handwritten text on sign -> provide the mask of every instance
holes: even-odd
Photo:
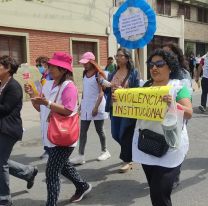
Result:
[[[132,118],[147,120],[158,121],[162,121],[164,117],[165,112],[167,108],[167,103],[163,101],[163,96],[169,94],[170,86],[164,86],[160,87],[151,87],[143,88],[121,89],[117,89],[115,92],[117,102],[113,103],[113,116],[125,117]]]
[[[138,13],[126,16],[120,18],[120,26],[119,26],[121,34],[121,37],[126,38],[124,37],[128,37],[134,35],[142,34],[146,32],[144,21],[143,13],[139,12],[141,13]]]

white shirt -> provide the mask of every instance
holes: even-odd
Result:
[[[52,147],[57,146],[50,142],[47,135],[48,127],[48,116],[51,110],[45,106],[44,105],[40,105],[40,113],[41,127],[41,131],[43,139],[43,145],[48,147]],[[57,86],[53,88],[54,80],[49,80],[51,81],[47,81],[43,87],[42,93],[44,94],[45,98],[53,102],[54,102],[56,96],[58,91],[59,87]],[[62,85],[57,98],[56,102],[60,104],[62,103],[61,98],[62,93],[65,88],[70,81],[65,81]],[[77,108],[75,108],[74,112],[70,115],[74,115],[77,111]],[[74,144],[69,147],[75,147],[77,144],[77,142],[74,143]]]
[[[93,117],[92,114],[94,107],[98,98],[99,92],[99,88],[95,75],[89,78],[85,75],[83,79],[83,93],[81,103],[81,120],[101,120],[106,119],[108,118],[108,114],[109,113],[105,112],[105,107],[106,101],[104,95],[101,102],[98,108],[98,113],[97,115]]]
[[[138,149],[139,128],[140,129],[148,129],[157,133],[162,134],[163,134],[162,125],[161,127],[161,122],[152,121],[138,120],[137,121],[134,133],[132,145],[132,159],[134,162],[149,165],[155,165],[170,168],[176,167],[180,165],[183,161],[188,151],[189,146],[189,142],[188,137],[186,126],[184,123],[183,128],[181,135],[181,140],[179,146],[179,148],[169,148],[166,154],[161,157],[156,157],[145,153]],[[173,85],[175,88],[175,90],[179,90],[177,89],[180,88],[180,81],[178,80],[170,80],[168,85]],[[175,93],[174,96],[176,95]]]

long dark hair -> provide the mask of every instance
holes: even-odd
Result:
[[[70,71],[64,68],[60,67],[58,67],[59,72],[60,71],[63,71],[64,69],[64,73],[57,85],[61,85],[64,81],[69,80],[73,81],[74,83],[73,73]]]
[[[126,64],[128,71],[129,71],[133,69],[134,69],[134,64],[133,64],[131,52],[127,49],[122,47],[121,47],[116,51],[119,52],[119,51],[123,52],[123,53],[127,59],[128,61],[127,62],[127,66]],[[119,67],[117,64],[117,69],[119,69]]]

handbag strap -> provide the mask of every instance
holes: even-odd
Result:
[[[61,85],[60,85],[57,93],[54,100],[54,103],[56,103],[59,93],[60,93]],[[49,121],[52,111],[50,111],[47,118],[47,122],[49,122]]]

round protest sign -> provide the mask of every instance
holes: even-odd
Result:
[[[115,14],[113,18],[113,31],[118,43],[122,46],[126,48],[132,49],[141,48],[143,47],[151,41],[156,30],[156,17],[155,13],[148,3],[144,0],[126,0],[128,1],[124,2]]]

